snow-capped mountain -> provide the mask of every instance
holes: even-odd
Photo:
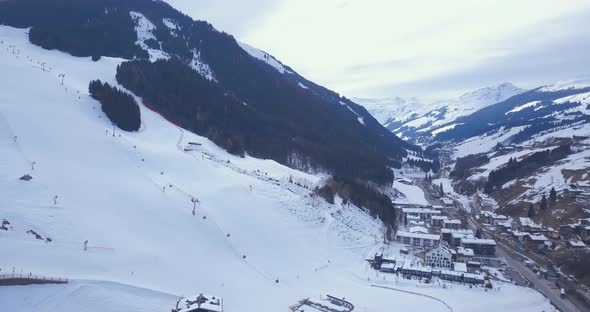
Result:
[[[97,60],[105,56],[123,58],[129,60],[118,69],[117,82],[140,98],[146,104],[183,128],[208,137],[217,144],[234,154],[268,158],[297,169],[326,172],[350,179],[360,178],[388,184],[394,178],[388,167],[399,167],[407,149],[415,150],[419,149],[398,138],[382,126],[362,107],[332,91],[309,81],[268,53],[238,42],[229,34],[218,31],[206,22],[193,20],[161,1],[135,0],[124,1],[98,0],[87,3],[74,0],[24,0],[0,2],[0,23],[21,28],[30,28],[29,37],[32,43],[47,49],[55,49],[77,56],[85,56]],[[179,85],[190,85],[194,88],[178,89]],[[36,12],[46,12],[40,16]],[[33,13],[31,7],[37,8]]]
[[[527,140],[544,131],[550,131],[587,123],[590,117],[589,105],[590,83],[582,81],[578,81],[571,83],[558,83],[537,88],[514,96],[506,100],[484,108],[466,116],[457,119],[454,126],[436,135],[433,140],[438,142],[449,141],[460,142],[469,138],[511,129],[513,133],[507,137],[504,137],[502,143],[514,141],[519,142]]]
[[[353,101],[363,106],[368,110],[370,114],[374,116],[376,120],[386,127],[393,122],[400,120],[406,120],[408,119],[422,109],[422,107],[427,104],[417,98],[412,98],[393,97],[389,98],[380,98],[376,99],[366,98],[352,98]]]
[[[431,137],[449,128],[441,129],[442,126],[452,127],[452,123],[460,117],[468,115],[490,105],[500,102],[524,91],[510,83],[501,83],[501,84],[484,88],[465,94],[454,100],[447,100],[425,103],[413,98],[408,100],[400,98],[387,99],[381,100],[357,99],[358,103],[364,106],[385,126],[399,136],[421,142],[428,141]]]
[[[560,82],[536,88],[480,110],[470,115],[457,119],[453,126],[435,136],[433,141],[454,158],[459,158],[457,168],[463,168],[457,178],[461,181],[459,187],[464,190],[486,192],[497,202],[497,207],[501,207],[503,212],[515,216],[527,214],[530,204],[534,204],[537,210],[536,220],[550,226],[554,226],[566,222],[574,222],[577,218],[588,217],[590,211],[585,210],[590,200],[590,185],[587,181],[590,173],[590,81],[577,80],[568,82]],[[538,209],[543,197],[548,198],[551,190],[555,191],[557,200],[552,205],[551,209]]]
[[[326,304],[325,294],[343,297],[354,304],[355,310],[373,312],[391,310],[392,303],[401,311],[469,311],[493,312],[502,309],[519,312],[553,311],[549,301],[533,290],[503,283],[493,291],[456,284],[452,287],[387,276],[370,269],[365,258],[379,252],[413,261],[410,255],[401,255],[398,244],[382,244],[383,222],[336,195],[334,205],[318,199],[311,191],[324,182],[325,174],[298,171],[271,160],[232,154],[205,136],[188,131],[166,119],[164,115],[140,103],[141,125],[138,131],[127,132],[116,129],[101,108],[101,103],[88,94],[89,83],[96,78],[123,89],[117,80],[118,67],[128,61],[120,57],[74,56],[55,49],[50,51],[29,42],[30,30],[0,26],[0,77],[3,87],[0,97],[0,241],[0,279],[7,275],[68,278],[70,283],[56,285],[0,286],[0,300],[3,310],[15,312],[43,311],[86,312],[134,311],[159,312],[172,310],[181,296],[195,296],[203,292],[223,298],[223,311],[281,311],[306,298]],[[410,200],[419,187],[403,184],[400,188]],[[214,80],[226,79],[215,66],[211,66]],[[344,101],[343,110],[358,110]],[[395,291],[374,286],[395,287]],[[206,85],[207,77],[196,86]],[[168,25],[181,26],[168,20]]]

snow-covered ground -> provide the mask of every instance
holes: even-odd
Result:
[[[423,205],[425,206],[429,204],[425,197],[424,191],[419,187],[415,185],[410,185],[400,182],[396,180],[393,185],[394,188],[403,194],[403,196],[395,200],[398,202],[405,202],[410,204]]]
[[[66,285],[0,287],[1,308],[11,311],[170,311],[179,296],[204,292],[223,296],[226,311],[280,311],[306,297],[329,294],[346,298],[360,311],[390,311],[393,305],[399,311],[449,311],[442,303],[418,295],[374,288],[375,274],[364,260],[381,246],[382,224],[357,207],[342,204],[339,199],[333,206],[311,196],[310,190],[296,184],[314,187],[324,176],[298,172],[271,161],[229,155],[206,139],[176,127],[141,105],[142,125],[138,133],[117,132],[113,137],[111,124],[87,91],[89,80],[98,79],[114,84],[115,68],[123,60],[103,57],[96,63],[87,58],[75,58],[57,51],[46,51],[29,44],[25,31],[0,26],[0,79],[4,87],[0,95],[0,190],[0,219],[7,219],[11,225],[8,231],[0,230],[0,269],[68,277],[74,281]],[[456,311],[552,311],[548,301],[539,294],[528,289],[504,286],[488,293],[481,288],[427,286],[411,281],[398,282],[396,287],[437,297],[447,302]],[[188,142],[202,143],[193,152],[182,152]],[[52,241],[35,239],[29,229]],[[196,213],[192,214],[192,198],[198,198]],[[32,174],[32,181],[18,180],[24,174]],[[58,75],[64,73],[63,87]],[[82,248],[88,239],[88,251]]]
[[[504,129],[504,127],[500,128],[497,132],[474,137],[468,139],[456,145],[455,150],[456,148],[455,155],[457,157],[464,157],[470,154],[486,153],[490,151],[499,143],[501,143],[518,133],[526,127],[522,126],[520,127],[516,127]]]

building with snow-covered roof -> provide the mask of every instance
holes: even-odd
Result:
[[[570,240],[568,240],[567,243],[568,247],[572,248],[573,249],[583,249],[587,246],[581,241],[572,239]]]
[[[543,228],[542,227],[541,225],[535,223],[534,221],[527,217],[520,217],[519,219],[520,231],[527,232],[534,232],[539,231]]]
[[[512,229],[512,223],[508,221],[503,221],[505,222],[498,222],[496,225],[496,226],[499,230],[504,232],[508,231]]]
[[[540,248],[545,246],[545,242],[549,240],[543,235],[537,234],[531,234],[529,233],[528,235],[524,237],[524,241],[527,247],[535,249]]]
[[[422,220],[430,220],[431,216],[436,215],[440,215],[442,211],[432,209],[424,208],[402,208],[402,216],[404,220],[408,220],[408,216],[417,216]]]
[[[443,227],[446,229],[452,229],[457,230],[461,228],[462,226],[462,224],[460,220],[454,219],[450,219],[452,220],[446,219],[448,220],[443,220]]]
[[[173,311],[178,312],[223,312],[223,298],[210,295],[200,294],[196,296],[184,298],[178,301],[176,305],[176,309],[173,309]]]
[[[469,248],[465,248],[460,246],[460,247],[457,248],[456,262],[458,262],[467,263],[467,262],[472,260],[474,256],[474,252],[473,250]]]
[[[466,263],[458,262],[454,262],[453,265],[453,270],[459,272],[468,272],[467,265]]]
[[[444,226],[443,222],[444,220],[448,220],[448,217],[446,216],[436,215],[431,217],[431,227],[436,229],[438,233],[438,231]]]
[[[474,255],[489,256],[495,256],[496,242],[491,239],[469,238],[462,238],[461,243],[464,248],[468,248],[473,250]]]
[[[418,233],[427,234],[429,233],[428,229],[422,226],[418,226],[418,225],[416,226],[412,226],[409,228],[409,232],[414,233]]]
[[[520,242],[524,242],[524,237],[528,236],[529,233],[525,232],[522,232],[515,230],[514,231],[510,231],[511,236],[516,240]]]
[[[425,253],[425,261],[426,265],[436,268],[452,268],[453,259],[456,253],[454,250],[445,246],[440,246]]]
[[[407,245],[416,247],[433,248],[439,245],[440,241],[440,235],[428,234],[414,233],[403,231],[398,231],[396,234],[396,242]]]
[[[395,273],[396,271],[396,263],[394,262],[389,262],[387,263],[382,263],[380,266],[379,271],[386,273]]]
[[[441,202],[442,201],[444,206],[448,208],[450,208],[454,207],[454,201],[451,199],[446,197],[442,197],[444,198],[441,198]]]
[[[483,275],[456,271],[452,270],[441,270],[439,277],[444,280],[463,283],[474,284],[483,284],[485,279]]]
[[[403,275],[408,275],[431,278],[433,274],[432,268],[428,267],[414,266],[409,262],[405,262],[401,270]]]
[[[445,241],[451,246],[455,247],[459,245],[462,238],[469,237],[474,237],[474,234],[472,230],[466,229],[443,229],[445,228],[441,229],[441,236],[443,241]]]

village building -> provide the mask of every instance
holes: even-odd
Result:
[[[535,223],[534,221],[527,217],[520,217],[519,220],[519,225],[520,231],[532,233],[533,232],[538,232],[542,229],[541,225]]]
[[[452,208],[454,207],[454,203],[452,199],[446,197],[442,197],[441,200],[442,201],[444,206],[448,208]]]
[[[527,247],[533,249],[539,249],[544,247],[545,246],[545,242],[549,240],[543,235],[539,234],[531,234],[529,233],[528,235],[524,237],[524,242]]]
[[[444,220],[448,220],[448,217],[446,216],[432,216],[431,219],[431,226],[434,228],[443,228],[444,224],[443,223]]]
[[[567,241],[567,246],[572,249],[583,249],[587,246],[581,241],[572,239]]]
[[[464,238],[473,238],[474,234],[472,230],[466,229],[442,229],[441,231],[441,235],[442,239],[448,243],[450,247],[456,247],[461,245],[461,240]]]
[[[471,284],[483,284],[485,279],[483,275],[456,271],[452,270],[442,270],[439,277],[444,280],[455,282]]]
[[[512,237],[517,241],[521,243],[525,242],[524,241],[524,237],[528,236],[529,233],[517,231],[515,230],[510,232]]]
[[[425,208],[402,208],[402,216],[405,221],[406,219],[406,224],[408,221],[408,216],[415,216],[419,217],[419,220],[430,221],[431,217],[434,215],[440,215],[442,211]]]
[[[458,230],[459,229],[462,227],[462,224],[460,220],[452,219],[454,220],[443,220],[443,228],[448,229]]]
[[[496,228],[500,231],[505,232],[512,230],[512,223],[508,221],[503,221],[505,222],[499,222],[496,224]]]
[[[422,277],[428,278],[432,277],[433,273],[431,267],[427,267],[413,266],[411,263],[405,262],[401,270],[403,275],[408,275]]]
[[[468,248],[473,250],[474,255],[481,256],[495,256],[496,242],[491,239],[467,238],[461,239],[461,243],[464,248]]]
[[[416,247],[433,248],[439,245],[440,241],[440,235],[428,234],[414,233],[403,231],[398,231],[396,234],[396,242],[407,245]]]
[[[466,263],[456,262],[454,262],[453,265],[453,270],[459,272],[468,272],[467,265]]]
[[[462,247],[458,247],[457,250],[456,257],[455,261],[457,262],[466,263],[472,260],[474,256],[474,253],[472,249]]]
[[[455,250],[449,248],[445,246],[440,246],[425,253],[425,264],[434,268],[448,268],[448,269],[452,268],[452,264],[456,253]]]
[[[387,263],[382,263],[379,268],[379,271],[386,273],[395,273],[396,271],[396,263],[389,262]]]
[[[568,224],[566,225],[560,225],[559,228],[559,232],[562,238],[564,239],[568,239],[576,235],[577,227],[577,225],[573,224]]]
[[[429,233],[428,229],[422,226],[416,225],[417,226],[412,226],[409,228],[409,232],[414,233],[418,233],[427,234]]]

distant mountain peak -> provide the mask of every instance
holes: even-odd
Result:
[[[467,93],[459,97],[459,100],[478,100],[488,102],[493,102],[488,104],[493,104],[501,101],[511,96],[524,92],[525,90],[520,88],[509,82],[504,82],[499,84],[482,88],[472,92]]]
[[[454,122],[457,118],[468,115],[480,109],[503,101],[525,91],[509,82],[503,82],[499,84],[485,87],[466,93],[455,99],[430,102],[423,102],[414,97],[408,98],[394,97],[374,99],[359,98],[353,99],[363,105],[378,121],[397,134],[412,138],[447,124]]]

